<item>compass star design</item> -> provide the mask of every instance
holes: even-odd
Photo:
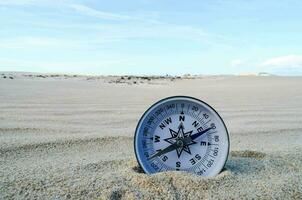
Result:
[[[170,138],[163,139],[167,142],[171,144],[174,144],[187,137],[190,137],[193,131],[193,130],[186,132],[184,132],[184,128],[183,123],[180,123],[179,127],[178,125],[178,130],[177,132],[171,129],[169,129],[171,136]],[[191,142],[181,146],[181,147],[176,148],[176,153],[177,151],[178,159],[180,157],[182,152],[184,151],[190,154],[191,154],[191,152],[189,146],[196,143],[195,141],[191,140]]]

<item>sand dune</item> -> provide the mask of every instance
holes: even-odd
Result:
[[[50,76],[40,77],[12,73],[10,78],[0,78],[0,199],[22,199],[26,198],[49,199],[77,199],[82,198],[117,199],[270,199],[302,199],[302,78],[298,77],[219,76],[213,77],[196,77],[191,79],[170,78],[150,79],[111,77],[88,78],[84,76]],[[174,95],[187,95],[202,99],[210,104],[222,115],[229,130],[231,142],[231,154],[223,172],[214,178],[209,179],[181,172],[168,172],[150,176],[143,173],[137,164],[133,150],[133,136],[137,121],[145,110],[158,99]],[[128,80],[121,83],[115,80]]]

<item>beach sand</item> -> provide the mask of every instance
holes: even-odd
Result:
[[[0,75],[0,199],[163,199],[302,199],[302,77],[252,76],[203,76],[191,78],[182,78],[164,77],[160,78],[118,77],[98,77],[51,75],[43,76],[18,73],[4,74]],[[145,175],[138,166],[133,150],[133,137],[138,120],[146,109],[155,102],[163,98],[175,95],[186,95],[195,97],[207,102],[217,110],[224,120],[229,131],[231,145],[229,158],[223,171],[214,178],[205,178],[182,172],[168,172],[151,175]]]

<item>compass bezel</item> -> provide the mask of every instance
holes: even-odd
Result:
[[[186,99],[196,101],[209,107],[218,117],[221,121],[224,128],[226,132],[226,136],[228,144],[228,146],[226,156],[220,171],[219,170],[218,175],[225,167],[226,163],[228,159],[230,148],[230,144],[229,133],[224,121],[222,118],[214,108],[207,103],[197,98],[189,96],[179,95],[175,95],[177,96],[170,96],[162,99],[154,103],[143,113],[138,122],[135,130],[134,139],[134,150],[136,158],[136,159],[138,162],[140,168],[147,174],[154,174],[146,170],[142,164],[142,162],[138,155],[137,156],[138,153],[136,145],[136,141],[137,135],[139,131],[137,130],[139,129],[142,122],[142,121],[149,112],[152,109],[163,102],[167,101],[171,99],[178,99],[178,98],[182,99]],[[186,171],[189,173],[193,173],[194,172]]]

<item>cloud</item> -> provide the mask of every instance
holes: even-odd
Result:
[[[0,39],[0,46],[1,48],[14,49],[19,49],[31,47],[51,47],[60,46],[61,42],[63,42],[57,39],[56,39],[41,37],[15,37],[17,38],[12,38]]]
[[[172,24],[157,20],[160,17],[158,12],[155,17],[143,13],[127,15],[111,12],[106,12],[81,4],[72,4],[69,2],[62,0],[60,3],[60,14],[66,15],[70,15],[71,11],[81,15],[89,16],[98,19],[103,19],[98,22],[80,23],[82,22],[74,23],[67,23],[63,20],[55,23],[51,20],[50,23],[43,21],[39,21],[39,13],[33,13],[37,15],[35,20],[14,19],[15,23],[27,24],[31,27],[37,27],[49,30],[60,29],[69,29],[85,30],[89,29],[94,31],[87,32],[96,40],[100,39],[107,42],[118,41],[136,38],[145,38],[149,39],[160,38],[165,38],[183,40],[191,40],[203,43],[202,44],[219,46],[226,45],[226,38],[224,38],[220,35],[207,33],[203,28],[195,26]],[[63,47],[68,42],[64,41],[46,41],[46,38],[40,39],[30,39],[26,38],[20,39],[16,38],[16,43],[12,45],[12,41],[4,41],[4,43],[0,40],[0,46],[11,46],[18,48],[18,47],[22,48],[22,44],[26,45],[31,44],[31,46],[37,46],[44,43],[44,46],[57,46],[56,44],[61,43]],[[53,9],[52,12],[56,12],[59,7],[49,0],[23,0],[25,1],[12,0],[10,4],[0,0],[0,4],[8,4],[20,6],[24,5],[39,6],[47,6],[47,8]],[[103,23],[102,20],[106,20],[120,22],[124,23]],[[69,42],[69,46],[77,42]],[[90,44],[94,44],[93,40]],[[6,44],[11,43],[10,45]]]
[[[274,57],[266,60],[259,64],[261,65],[258,66],[265,67],[276,67],[281,68],[279,67],[286,68],[302,68],[302,55],[288,55],[286,56]]]
[[[122,21],[137,21],[146,23],[157,24],[161,24],[161,22],[157,20],[150,18],[150,16],[146,17],[147,16],[134,16],[118,14],[110,12],[106,12],[98,10],[88,6],[80,4],[67,4],[65,5],[72,9],[83,14],[101,19],[107,20]]]
[[[78,38],[80,39],[68,38],[70,39],[64,38],[40,37],[26,36],[25,36],[24,37],[8,38],[4,39],[0,39],[0,48],[7,49],[21,49],[42,48],[48,48],[46,49],[54,48],[58,48],[62,49],[63,48],[76,49],[76,48],[80,49],[92,47],[106,43],[118,42],[122,40],[121,39],[115,38],[96,38],[84,39]]]
[[[209,34],[203,29],[199,27],[187,25],[182,25],[172,24],[161,21],[157,19],[159,17],[159,13],[156,13],[156,19],[149,16],[143,15],[123,15],[115,13],[101,11],[85,5],[81,4],[71,4],[67,6],[75,11],[85,15],[105,20],[122,21],[128,23],[123,23],[108,25],[103,24],[95,25],[82,24],[82,28],[91,28],[100,29],[101,31],[100,35],[105,34],[106,38],[141,38],[169,38],[191,40],[202,42],[209,45],[230,46],[225,44],[227,38],[221,35],[215,34]]]
[[[50,0],[0,0],[0,6],[21,6],[36,5],[49,4],[53,4],[55,3]]]
[[[36,11],[30,14],[31,17],[24,17],[12,18],[15,24],[20,24],[20,28],[24,26],[28,27],[29,31],[15,35],[6,34],[8,36],[0,38],[0,48],[4,50],[10,49],[23,51],[25,49],[31,54],[41,49],[41,53],[52,52],[56,53],[68,50],[75,51],[79,51],[92,50],[98,53],[117,54],[127,46],[136,51],[139,48],[137,44],[145,44],[143,48],[165,50],[169,48],[174,48],[174,44],[181,41],[180,45],[185,44],[183,47],[190,50],[189,46],[194,45],[192,51],[196,51],[202,47],[210,48],[214,47],[216,48],[221,47],[225,48],[227,39],[220,35],[209,33],[200,26],[196,25],[176,23],[171,23],[163,21],[156,21],[155,19],[162,20],[160,13],[156,13],[156,16],[148,15],[144,12],[129,12],[125,13],[115,12],[105,12],[92,6],[76,3],[72,3],[62,0],[59,6],[50,3],[47,7],[47,15]],[[33,0],[29,1],[24,1],[33,6],[45,6],[47,0],[42,0],[43,4],[38,1]],[[114,43],[110,48],[111,51],[105,51],[109,44]],[[78,17],[74,18],[75,15],[80,15],[81,19],[77,21]],[[24,9],[24,13],[32,11]],[[23,1],[14,1],[20,4]],[[166,44],[161,41],[167,41]],[[157,45],[160,41],[161,45]],[[103,20],[110,20],[105,22]],[[51,16],[46,18],[45,16]],[[154,42],[154,44],[148,45]]]
[[[8,1],[4,0],[0,0],[0,5],[8,6],[15,5],[30,5],[34,3],[36,1],[34,0],[14,0]]]
[[[76,11],[77,11],[83,14],[99,18],[109,20],[132,20],[135,19],[130,16],[117,14],[115,14],[113,13],[100,11],[87,6],[82,5],[78,4],[73,4],[69,5],[69,7]]]

